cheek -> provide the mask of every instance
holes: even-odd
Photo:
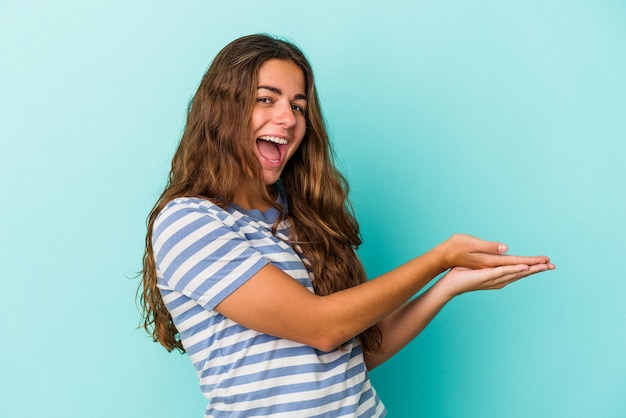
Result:
[[[297,142],[295,147],[294,147],[292,151],[292,155],[296,153],[301,146],[302,146],[303,138],[300,138]]]
[[[302,118],[302,119],[298,125],[297,130],[298,131],[297,134],[300,139],[301,141],[302,139],[306,133],[306,130],[307,122],[305,118]]]
[[[258,109],[254,109],[251,115],[250,122],[250,130],[253,134],[262,127],[264,118],[263,116],[263,112]]]
[[[298,137],[297,135],[298,140],[296,141],[295,142],[295,147],[293,148],[294,152],[301,147],[303,140],[305,132],[305,130],[301,130],[303,131],[297,133]]]

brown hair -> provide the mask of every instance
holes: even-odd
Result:
[[[359,228],[347,198],[348,186],[344,178],[334,165],[333,155],[314,84],[312,69],[302,52],[292,44],[266,35],[249,35],[233,41],[220,51],[205,74],[196,93],[189,106],[186,126],[177,150],[173,158],[167,185],[150,213],[143,260],[142,282],[138,290],[143,319],[143,327],[169,351],[176,349],[184,351],[178,332],[157,288],[157,276],[152,244],[152,229],[156,218],[165,205],[174,198],[188,196],[205,198],[224,208],[232,203],[236,188],[243,181],[253,180],[269,205],[280,208],[264,184],[259,160],[250,144],[250,118],[256,95],[258,69],[269,59],[290,60],[304,72],[307,97],[306,132],[301,144],[282,171],[281,182],[286,196],[289,212],[283,215],[291,224],[291,239],[295,249],[300,252],[313,274],[315,294],[327,295],[365,282],[368,278],[354,250],[361,244]],[[380,349],[382,336],[375,326],[359,334],[365,351],[375,352]]]

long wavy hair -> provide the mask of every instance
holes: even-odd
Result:
[[[177,349],[184,353],[179,334],[163,301],[157,285],[157,276],[152,243],[152,230],[156,217],[168,202],[178,197],[198,197],[208,199],[223,208],[232,203],[236,189],[244,181],[254,181],[268,205],[282,209],[276,201],[274,186],[265,186],[260,162],[251,145],[250,119],[256,98],[258,69],[268,60],[275,59],[290,61],[304,72],[307,97],[306,132],[301,144],[284,168],[280,181],[286,196],[288,208],[274,226],[274,232],[281,221],[287,220],[291,227],[291,243],[300,254],[313,275],[314,292],[319,295],[326,295],[361,284],[367,280],[364,269],[355,252],[361,242],[359,228],[348,199],[348,186],[345,179],[334,165],[334,159],[315,87],[312,69],[303,53],[291,43],[265,35],[251,35],[236,39],[219,52],[203,77],[199,87],[188,108],[187,121],[180,143],[173,158],[167,184],[148,217],[141,283],[137,292],[142,313],[142,325],[151,336],[169,351]],[[382,335],[377,327],[373,326],[359,335],[364,351],[375,352],[380,351]]]

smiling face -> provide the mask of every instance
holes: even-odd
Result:
[[[272,59],[264,63],[259,70],[255,105],[252,111],[250,126],[257,155],[262,165],[264,184],[269,185],[274,184],[279,178],[287,162],[297,149],[306,133],[306,120],[305,116],[307,104],[304,75],[301,69],[290,61]]]

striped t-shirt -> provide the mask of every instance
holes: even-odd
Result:
[[[219,314],[214,308],[268,263],[273,264],[313,292],[311,278],[301,259],[288,242],[289,228],[286,222],[281,223],[275,236],[270,230],[279,212],[272,208],[266,212],[256,210],[246,211],[233,205],[225,210],[207,200],[195,198],[179,198],[170,202],[159,214],[153,228],[153,247],[157,267],[158,285],[164,301],[180,334],[182,343],[196,369],[202,393],[210,400],[204,417],[384,417],[386,411],[369,380],[358,338],[354,338],[339,349],[329,352],[323,352],[306,345],[251,330]]]

